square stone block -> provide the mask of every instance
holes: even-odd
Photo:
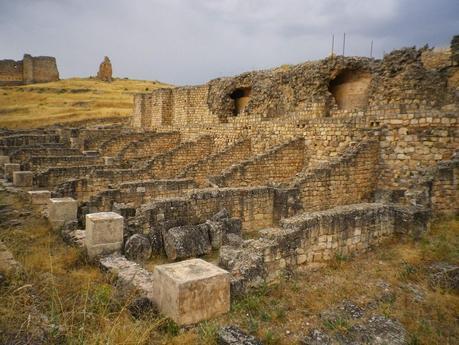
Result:
[[[49,214],[48,217],[53,229],[57,229],[69,222],[75,221],[77,218],[77,211],[78,205],[77,201],[69,197],[63,198],[50,198],[48,204],[48,210]]]
[[[0,156],[0,166],[4,167],[2,166],[5,164],[10,163],[10,158],[9,156],[1,155]]]
[[[121,250],[123,242],[124,218],[120,215],[114,212],[102,212],[98,213],[86,214],[86,232],[85,245],[89,258],[93,258],[99,255],[111,254],[112,253]]]
[[[14,171],[13,174],[13,185],[19,187],[31,187],[33,184],[33,172],[31,171]]]
[[[155,300],[161,312],[175,321],[178,325],[185,325],[192,324],[215,317],[228,312],[230,308],[230,276],[228,272],[212,264],[200,259],[192,259],[174,263],[156,266],[153,275],[153,285]]]
[[[8,181],[12,181],[13,179],[13,172],[18,171],[20,171],[20,164],[14,163],[5,163],[4,166],[5,179]]]
[[[45,191],[30,191],[28,192],[30,203],[34,205],[44,205],[48,204],[49,200],[51,197],[51,192],[49,191],[43,190]]]
[[[114,165],[114,157],[110,157],[106,156],[104,158],[103,156],[104,164],[105,165]]]

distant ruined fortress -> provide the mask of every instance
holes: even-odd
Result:
[[[55,81],[59,80],[59,74],[55,58],[46,56],[33,57],[29,54],[25,54],[22,60],[18,61],[10,60],[0,60],[0,86],[5,85],[20,85]]]

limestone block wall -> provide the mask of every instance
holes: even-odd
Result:
[[[22,61],[6,60],[0,60],[0,85],[19,85],[23,83],[23,65]]]
[[[431,197],[431,206],[434,213],[438,214],[455,215],[459,214],[459,160],[457,159],[440,163],[435,171],[435,174],[432,180],[430,189]]]
[[[124,148],[132,142],[141,140],[147,137],[152,134],[148,133],[129,133],[121,134],[118,136],[110,139],[102,143],[98,148],[101,155],[113,157]]]
[[[59,80],[59,75],[55,58],[45,56],[33,57],[25,53],[23,60],[18,61],[10,60],[0,60],[0,85],[16,85],[33,83],[50,82]]]
[[[207,178],[210,176],[215,175],[234,164],[238,163],[250,157],[252,153],[250,139],[244,139],[228,146],[225,150],[221,151],[199,160],[195,163],[187,166],[177,177],[185,177],[194,179],[198,185],[204,185],[208,182]]]
[[[103,159],[98,156],[87,156],[81,155],[79,156],[33,156],[28,159],[24,164],[25,168],[29,170],[43,170],[49,167],[63,167],[84,166],[103,165],[104,163]]]
[[[286,270],[297,270],[309,265],[320,264],[333,258],[337,255],[347,256],[364,252],[388,238],[395,233],[407,233],[418,234],[426,230],[429,214],[423,210],[409,209],[389,205],[365,203],[353,205],[341,206],[323,211],[302,214],[282,220],[279,228],[273,228],[261,230],[262,238],[255,240],[247,240],[240,248],[224,247],[220,250],[220,266],[228,270],[232,275],[231,289],[233,293],[242,293],[251,287],[258,286],[265,282],[269,283],[277,281]]]
[[[0,138],[0,146],[16,147],[23,146],[27,146],[39,144],[50,144],[59,143],[60,139],[59,135],[53,134],[17,134],[15,135],[11,135]]]
[[[136,142],[131,142],[118,152],[117,157],[120,160],[139,160],[151,158],[159,154],[170,150],[179,145],[181,136],[179,132],[164,132],[162,133],[157,133],[142,139]]]
[[[118,137],[124,133],[121,127],[101,128],[92,128],[76,129],[71,133],[71,137],[77,138],[79,145],[78,149],[85,150],[96,150],[100,147],[106,142],[108,142]]]
[[[410,114],[400,114],[396,117],[381,119],[384,123],[381,133],[381,176],[378,182],[378,188],[405,189],[412,182],[410,177],[414,171],[434,166],[440,161],[449,159],[459,146],[459,125],[456,114],[443,113],[435,111]]]
[[[230,187],[238,186],[265,185],[270,182],[287,182],[303,169],[305,163],[304,156],[304,142],[303,138],[299,138],[279,146],[275,147],[263,154],[257,156],[233,166],[226,170],[220,175],[211,177],[212,182],[220,186]]]
[[[253,187],[251,188],[233,188],[211,189],[203,189],[192,191],[182,198],[177,198],[153,201],[152,203],[143,205],[136,216],[137,222],[143,226],[144,232],[156,231],[162,228],[167,224],[172,226],[188,224],[198,224],[204,222],[209,219],[223,208],[227,209],[232,217],[240,218],[244,231],[251,231],[273,225],[275,220],[274,215],[274,189],[263,187]]]
[[[134,168],[122,169],[118,166],[111,166],[95,167],[89,170],[89,174],[83,175],[78,174],[74,178],[86,177],[86,182],[80,182],[75,186],[74,184],[75,192],[79,195],[84,195],[85,200],[89,197],[94,195],[108,188],[109,186],[114,187],[124,182],[155,179],[166,179],[173,178],[185,167],[202,157],[211,153],[213,149],[211,137],[203,137],[194,142],[185,142],[163,154],[157,155],[145,163],[142,168]]]
[[[371,200],[378,176],[379,162],[379,148],[378,141],[365,141],[354,147],[350,148],[347,152],[337,159],[307,172],[293,183],[294,187],[299,189],[299,197],[304,210],[311,211],[321,210],[337,206],[362,202]]]
[[[81,151],[77,149],[73,149],[62,147],[53,148],[45,147],[30,147],[26,148],[21,148],[11,152],[11,160],[15,163],[23,162],[29,159],[33,156],[77,156],[81,155]]]
[[[208,86],[203,84],[202,86],[184,87],[179,87],[171,89],[158,89],[149,94],[139,94],[135,96],[134,101],[133,117],[132,124],[134,128],[142,128],[151,129],[165,127],[179,129],[193,124],[200,126],[216,122],[216,118],[211,115],[207,104]]]
[[[204,136],[194,142],[183,143],[175,148],[150,160],[145,169],[145,175],[156,178],[172,178],[178,175],[180,171],[184,169],[188,165],[192,164],[200,159],[209,155],[214,151],[213,142],[213,138],[209,136]]]
[[[55,167],[49,168],[42,172],[38,173],[34,177],[34,185],[41,187],[52,188],[71,179],[79,179],[86,176],[93,174],[97,170],[107,169],[107,166],[98,165],[94,166],[84,166],[62,167]]]
[[[424,66],[429,69],[436,69],[448,67],[452,65],[452,52],[450,48],[434,48],[436,49],[427,50],[423,52],[421,56],[421,60]]]
[[[90,213],[91,212],[113,211],[113,203],[120,203],[127,204],[131,207],[138,208],[142,205],[150,202],[155,199],[164,198],[171,198],[183,196],[186,192],[191,190],[196,187],[195,183],[190,179],[175,179],[173,180],[151,180],[135,182],[123,183],[116,189],[105,190],[90,198],[88,205]]]

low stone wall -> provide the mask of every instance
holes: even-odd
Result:
[[[12,135],[0,138],[0,146],[27,146],[36,144],[59,143],[60,139],[59,135],[47,134],[19,134],[15,135]]]
[[[138,141],[144,138],[149,135],[149,133],[136,132],[132,133],[125,133],[118,136],[105,141],[98,148],[100,153],[104,156],[114,156],[120,152],[124,147],[128,145],[134,141]]]
[[[262,154],[233,166],[226,170],[220,175],[211,177],[210,180],[217,185],[223,187],[265,185],[271,182],[280,183],[289,181],[298,173],[303,169],[305,163],[304,156],[304,138],[298,138],[281,145],[275,147]]]
[[[458,215],[459,213],[459,159],[443,162],[435,169],[435,173],[431,183],[431,205],[432,209],[435,214]]]
[[[85,166],[104,165],[104,159],[98,156],[87,156],[81,155],[79,156],[33,156],[28,159],[24,164],[25,168],[29,170],[42,170],[48,167],[70,167],[78,165],[79,166]]]
[[[73,149],[64,147],[30,147],[26,148],[21,148],[14,151],[10,154],[13,162],[18,163],[29,160],[33,156],[80,156],[82,152],[77,149]]]
[[[131,207],[138,208],[143,204],[150,202],[154,199],[161,198],[170,198],[183,196],[188,191],[197,187],[192,179],[175,179],[173,180],[154,180],[124,183],[120,185],[118,189],[111,189],[103,191],[96,195],[90,198],[89,207],[90,212],[113,211],[113,203],[120,203],[127,204]]]
[[[274,208],[277,204],[273,201],[276,194],[275,188],[261,187],[255,188],[242,188],[202,189],[189,192],[184,197],[171,199],[159,200],[142,206],[138,213],[138,222],[146,233],[157,230],[169,225],[173,226],[203,223],[223,208],[227,209],[232,217],[240,218],[242,222],[242,226],[245,231],[250,231],[266,227],[271,226],[278,220],[279,214]]]
[[[85,201],[110,187],[115,188],[121,184],[132,181],[175,178],[178,171],[197,159],[210,153],[212,149],[212,139],[209,137],[205,137],[193,142],[188,142],[180,144],[179,146],[161,155],[157,156],[145,163],[143,168],[137,169],[138,168],[121,169],[117,166],[95,166],[90,169],[83,169],[86,167],[80,167],[81,171],[75,169],[74,176],[68,177],[74,179],[61,188],[71,195]],[[48,174],[48,179],[52,181],[56,180],[63,184],[66,180],[60,175],[68,173],[68,171],[49,169]]]
[[[57,167],[49,168],[45,171],[38,173],[34,178],[34,185],[41,187],[45,187],[51,189],[59,185],[60,184],[72,179],[78,179],[92,174],[96,171],[114,167],[112,166],[95,165],[97,166],[84,166],[62,167]]]
[[[192,178],[200,185],[205,185],[209,183],[207,179],[209,176],[216,175],[232,165],[247,159],[251,154],[251,143],[250,139],[244,139],[231,145],[224,150],[199,160],[195,163],[188,166],[177,176],[180,177],[185,177]]]
[[[240,293],[253,286],[257,286],[263,283],[277,281],[286,270],[295,270],[312,264],[324,262],[338,256],[347,256],[367,251],[372,247],[377,245],[396,232],[416,234],[426,230],[429,214],[423,210],[404,208],[392,205],[376,204],[358,204],[337,207],[329,210],[302,214],[291,218],[285,219],[280,222],[281,228],[261,230],[261,239],[244,241],[241,247],[237,248],[225,246],[221,248],[220,265],[232,273],[232,293]]]
[[[125,146],[117,155],[117,159],[122,160],[139,160],[151,158],[163,152],[169,151],[175,147],[180,144],[180,139],[181,137],[179,132],[166,132],[162,133],[157,133],[142,139],[136,142],[132,142]]]
[[[188,165],[192,164],[200,159],[209,155],[214,151],[213,142],[213,138],[209,136],[204,136],[193,142],[183,143],[174,149],[155,157],[146,165],[145,169],[146,176],[143,178],[158,178],[162,179],[167,178],[174,178]]]
[[[293,183],[293,187],[299,189],[300,199],[304,210],[308,211],[321,210],[337,206],[362,202],[372,200],[373,193],[377,179],[379,155],[379,144],[375,141],[364,141],[358,145],[349,149],[338,159],[322,166],[311,170],[299,178]]]

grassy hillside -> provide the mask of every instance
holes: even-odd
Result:
[[[171,86],[154,81],[145,81],[122,79],[116,79],[111,84],[88,78],[73,78],[54,82],[12,87],[0,87],[0,127],[19,128],[40,127],[60,123],[69,123],[99,120],[109,121],[125,119],[132,113],[133,101],[133,94],[139,92],[146,92],[154,89]]]

